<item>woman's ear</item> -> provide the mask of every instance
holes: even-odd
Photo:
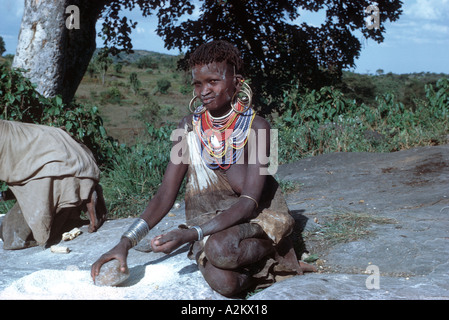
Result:
[[[244,79],[242,75],[238,74],[234,76],[235,84],[237,90],[240,90],[244,82]]]

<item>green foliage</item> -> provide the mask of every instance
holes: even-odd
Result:
[[[356,58],[362,49],[360,34],[365,38],[374,40],[379,43],[383,41],[386,30],[383,23],[388,20],[392,22],[398,20],[401,13],[402,2],[398,0],[378,2],[382,12],[380,18],[382,27],[377,30],[366,29],[364,9],[371,3],[369,1],[347,0],[312,1],[308,0],[245,0],[229,0],[225,1],[203,0],[200,7],[201,13],[196,20],[180,18],[170,10],[158,11],[159,24],[157,31],[164,41],[168,49],[176,48],[187,51],[185,59],[181,62],[181,66],[187,67],[186,60],[192,51],[207,40],[218,39],[226,40],[237,46],[242,53],[247,74],[256,91],[255,102],[260,112],[266,115],[277,110],[284,89],[283,85],[292,80],[310,89],[318,89],[324,85],[331,85],[337,83],[344,69],[354,67]],[[307,12],[323,12],[326,18],[318,27],[311,24],[296,22],[302,13]],[[177,10],[186,9],[193,1],[178,1]]]
[[[130,147],[122,146],[117,152],[113,168],[107,171],[102,179],[102,183],[110,214],[116,217],[138,216],[145,207],[151,197],[156,193],[161,182],[167,165],[168,165],[172,143],[170,139],[171,132],[175,129],[175,125],[168,125],[158,128],[148,123],[145,140]]]
[[[107,90],[103,92],[100,94],[101,98],[100,102],[104,104],[107,103],[118,104],[120,105],[122,101],[123,97],[123,96],[119,88],[115,87],[112,87]]]
[[[292,121],[291,114],[292,112],[299,113],[299,116],[302,122],[312,120],[322,122],[328,119],[332,119],[336,116],[345,112],[348,105],[350,105],[347,100],[343,98],[343,95],[340,91],[336,90],[332,87],[324,87],[319,90],[310,90],[306,95],[299,94],[298,87],[291,93],[287,92],[284,95],[284,104],[291,115],[286,117]]]
[[[103,86],[105,83],[105,78],[110,66],[113,64],[113,60],[110,56],[109,54],[109,50],[106,48],[102,48],[91,60],[90,64],[88,67],[88,71],[91,75],[91,78],[93,73],[99,73]]]
[[[136,94],[138,93],[141,86],[141,83],[139,79],[138,78],[137,73],[133,72],[130,75],[129,79],[130,81],[132,91]]]
[[[304,157],[331,152],[391,152],[418,146],[443,144],[447,142],[447,134],[449,130],[449,79],[442,78],[434,85],[425,85],[425,98],[416,100],[413,108],[407,107],[391,93],[377,96],[374,105],[358,104],[353,100],[347,99],[340,91],[330,87],[325,87],[318,91],[314,90],[309,91],[305,94],[301,94],[294,88],[285,94],[284,105],[284,113],[280,116],[273,118],[273,127],[279,130],[279,163],[294,162]]]
[[[351,72],[344,72],[341,83],[337,84],[335,87],[344,93],[345,97],[351,100],[356,100],[357,104],[365,103],[363,104],[374,105],[376,102],[376,97],[388,93],[394,94],[397,102],[403,103],[406,107],[415,108],[415,101],[425,98],[425,85],[431,85],[435,86],[438,80],[448,76],[443,74],[426,73],[422,72],[421,73],[401,74],[399,75],[391,73],[384,74],[378,72],[377,75],[359,74]]]
[[[136,66],[140,69],[156,69],[158,68],[158,64],[157,63],[153,57],[149,55],[141,57],[136,63]]]
[[[114,69],[116,73],[121,73],[123,68],[123,64],[119,63],[115,63],[117,64],[114,64]]]
[[[157,81],[157,92],[160,92],[162,94],[167,94],[168,90],[171,86],[171,82],[170,81],[165,79],[162,79]]]
[[[0,35],[0,56],[4,55],[3,54],[6,50],[5,43],[2,37]]]
[[[161,107],[157,102],[152,99],[150,95],[147,92],[143,94],[145,104],[143,107],[139,112],[139,118],[145,123],[149,123],[156,124],[161,122]]]
[[[94,154],[99,165],[106,165],[110,164],[114,156],[115,143],[107,134],[97,108],[73,103],[69,105],[64,104],[60,96],[53,98],[46,98],[41,95],[35,90],[35,86],[18,71],[10,69],[4,65],[0,65],[0,112],[0,118],[7,120],[48,125],[51,126],[62,127],[76,139],[85,144]]]
[[[184,95],[191,94],[192,92],[192,87],[189,85],[185,84],[181,86],[180,87],[180,93],[182,93]]]

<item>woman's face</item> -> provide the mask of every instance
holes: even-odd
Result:
[[[234,69],[225,62],[214,62],[206,65],[196,65],[192,70],[192,83],[194,87],[195,95],[199,97],[203,104],[211,114],[213,116],[217,117],[226,114],[231,108],[231,100],[238,86],[238,76],[234,76]]]

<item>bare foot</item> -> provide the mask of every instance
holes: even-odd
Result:
[[[303,272],[317,272],[317,268],[311,265],[301,261],[299,261],[300,266]]]
[[[101,186],[98,184],[92,194],[90,202],[86,204],[87,209],[90,222],[88,229],[88,233],[96,232],[102,225],[106,221],[107,211],[105,203]]]

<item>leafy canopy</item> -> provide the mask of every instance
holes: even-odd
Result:
[[[185,67],[189,53],[203,42],[218,39],[228,40],[241,50],[245,63],[247,76],[251,81],[259,99],[256,103],[267,113],[275,108],[286,85],[299,83],[302,88],[317,88],[338,82],[344,69],[355,66],[355,60],[360,54],[361,44],[355,32],[360,32],[366,38],[381,43],[384,39],[386,20],[396,21],[402,13],[400,0],[380,0],[376,1],[380,16],[380,29],[367,29],[365,20],[369,15],[364,11],[372,2],[364,0],[184,0],[131,0],[110,0],[102,13],[104,20],[102,34],[106,44],[113,52],[132,49],[130,34],[137,24],[119,15],[122,9],[134,10],[137,6],[145,17],[155,13],[158,18],[157,32],[163,39],[168,49],[178,48],[187,52],[181,67]],[[325,19],[319,27],[303,22],[301,14],[304,10],[314,12],[325,10]],[[196,4],[199,8],[200,16],[193,18],[192,14]]]

